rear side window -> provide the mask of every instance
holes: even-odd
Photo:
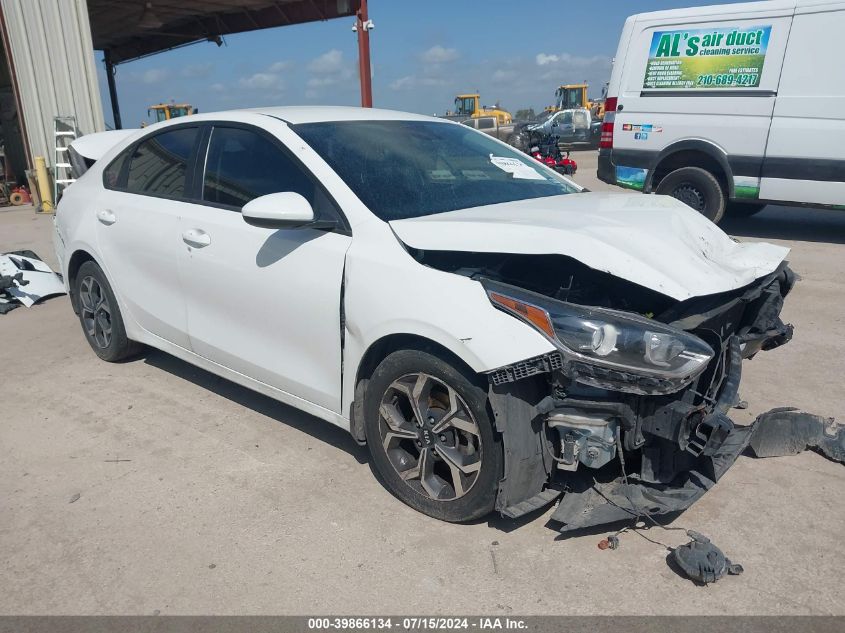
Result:
[[[295,161],[291,158],[276,144],[264,136],[247,129],[215,127],[212,132],[207,155],[203,185],[203,201],[241,208],[253,199],[267,194],[281,192],[296,192],[306,198],[313,206],[316,213],[326,202],[312,180]]]
[[[157,134],[137,145],[130,159],[126,188],[129,192],[174,198],[184,197],[185,193],[188,166],[198,135],[199,128],[181,128]]]
[[[125,150],[114,160],[107,166],[103,173],[104,185],[108,188],[122,188],[124,184],[120,181],[123,168],[127,160],[129,153]]]
[[[479,129],[491,129],[495,127],[495,119],[496,118],[492,117],[479,118],[478,125]]]

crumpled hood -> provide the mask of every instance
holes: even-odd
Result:
[[[416,218],[390,221],[391,228],[405,244],[416,249],[439,251],[487,252],[523,254],[558,254],[570,257],[590,267],[654,290],[677,300],[729,291],[742,287],[775,270],[789,252],[788,248],[765,243],[738,243],[703,216],[671,197],[621,193],[580,193],[479,207]]]

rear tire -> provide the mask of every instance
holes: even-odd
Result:
[[[503,474],[503,454],[500,436],[495,432],[488,408],[487,393],[476,376],[431,353],[414,350],[400,350],[390,354],[377,367],[367,386],[364,405],[364,422],[366,438],[374,469],[382,484],[396,497],[409,506],[432,517],[449,522],[466,522],[485,516],[493,510],[500,480]]]
[[[79,313],[80,322],[87,341],[99,358],[109,362],[116,362],[136,354],[143,348],[139,343],[128,340],[117,300],[101,268],[94,261],[86,261],[80,267],[74,279],[74,291]]]
[[[671,172],[662,179],[656,189],[656,194],[669,195],[683,202],[715,223],[719,222],[724,216],[726,205],[726,197],[720,183],[710,172],[698,167],[684,167]]]

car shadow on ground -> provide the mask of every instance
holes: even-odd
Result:
[[[232,401],[255,412],[270,418],[347,452],[361,464],[369,463],[367,449],[358,445],[353,439],[350,433],[330,423],[218,376],[163,352],[149,348],[142,356],[143,362],[164,371]]]
[[[845,244],[845,212],[831,209],[816,209],[770,205],[759,213],[747,218],[726,217],[719,226],[729,235],[746,238],[759,239],[777,239],[838,244]]]

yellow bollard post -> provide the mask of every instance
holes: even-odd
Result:
[[[40,156],[36,156],[34,160],[39,192],[40,196],[42,202],[40,212],[51,213],[54,211],[54,204],[51,185],[45,159]]]

